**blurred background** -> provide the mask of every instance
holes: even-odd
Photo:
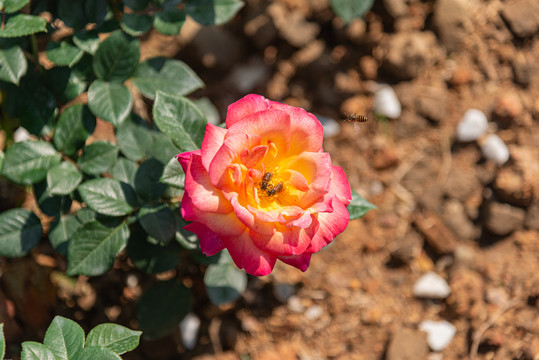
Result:
[[[195,317],[185,321],[184,328],[158,341],[143,340],[138,350],[124,355],[124,359],[262,360],[377,359],[490,359],[539,360],[539,137],[539,2],[535,0],[377,0],[365,17],[347,24],[333,13],[328,0],[249,0],[233,20],[223,27],[201,27],[189,19],[178,37],[167,37],[154,32],[142,39],[142,60],[163,54],[187,62],[207,85],[190,97],[204,101],[210,122],[224,122],[227,106],[250,92],[312,111],[325,126],[324,150],[330,153],[334,164],[343,167],[353,188],[379,208],[352,223],[326,250],[314,255],[306,273],[279,264],[270,276],[249,279],[247,292],[233,305],[217,307],[207,302],[196,302]],[[77,284],[50,284],[47,257],[34,256],[6,265],[21,278],[12,280],[3,277],[0,308],[8,341],[47,327],[51,312],[78,320],[86,328],[111,320],[134,328],[134,307],[141,292],[140,283],[124,281],[126,269],[119,266],[105,277],[78,280]],[[370,121],[357,125],[344,121],[347,113],[367,116]],[[101,122],[96,136],[113,139],[113,131]],[[148,107],[141,97],[134,102],[142,115]],[[15,318],[13,301],[26,309]],[[23,290],[29,277],[37,290]],[[18,196],[9,190],[1,199]]]

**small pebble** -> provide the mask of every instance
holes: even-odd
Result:
[[[401,114],[401,105],[393,88],[388,85],[380,85],[376,91],[374,97],[374,112],[380,115],[390,118],[399,118]]]
[[[449,345],[454,336],[456,332],[456,328],[450,323],[444,320],[442,321],[434,321],[428,320],[422,322],[419,327],[420,330],[427,333],[427,342],[429,346],[432,350],[437,352],[441,351]]]
[[[428,272],[418,279],[418,281],[414,284],[413,291],[414,296],[422,298],[443,299],[450,295],[451,290],[449,286],[445,280],[434,272]]]
[[[505,143],[498,136],[494,134],[490,134],[481,144],[481,149],[483,154],[486,158],[495,162],[496,164],[501,165],[505,163],[510,157],[509,150]]]
[[[13,138],[14,142],[21,142],[30,139],[30,134],[26,129],[22,127],[18,127],[13,134]]]
[[[290,284],[284,283],[279,283],[275,285],[273,289],[273,293],[276,299],[282,303],[286,303],[292,295],[294,295],[296,290],[294,286]]]
[[[478,139],[487,132],[488,128],[488,121],[486,115],[482,111],[475,109],[468,109],[457,126],[456,135],[457,140],[463,142],[473,141]]]
[[[299,313],[303,312],[304,308],[304,307],[299,297],[295,295],[292,295],[288,300],[287,304],[289,309],[294,312]]]
[[[192,350],[196,346],[198,339],[198,335],[200,327],[201,321],[196,315],[192,313],[188,313],[184,319],[180,322],[179,327],[181,332],[181,336],[182,342],[184,346],[187,350]]]
[[[309,320],[315,320],[321,317],[323,311],[321,307],[317,305],[314,305],[310,307],[305,311],[305,317]]]
[[[316,115],[317,119],[319,120],[323,127],[323,137],[326,138],[332,137],[338,135],[340,131],[341,126],[340,125],[337,121],[332,118],[326,116],[320,115]]]

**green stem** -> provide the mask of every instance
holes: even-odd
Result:
[[[37,43],[36,38],[34,34],[32,34],[28,37],[30,37],[31,46],[32,50],[32,55],[37,66],[39,71],[43,73],[43,69],[40,63],[39,62],[39,56]]]

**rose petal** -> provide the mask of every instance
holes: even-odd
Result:
[[[272,142],[279,151],[281,155],[285,155],[287,153],[290,143],[290,116],[285,112],[277,110],[269,110],[249,115],[229,127],[226,137],[227,139],[231,136],[243,134],[255,134],[260,136],[260,144],[265,145]]]
[[[234,237],[222,237],[223,243],[228,250],[233,260],[238,268],[243,269],[249,274],[257,276],[262,276],[271,273],[276,261],[276,256],[268,253],[258,248],[251,239],[248,230],[241,235]]]
[[[208,123],[205,130],[205,133],[201,148],[202,162],[207,171],[209,170],[209,166],[212,160],[219,149],[223,145],[225,136],[227,130],[219,127],[212,124]]]
[[[183,227],[183,229],[187,230],[196,234],[200,242],[201,252],[207,256],[211,256],[216,254],[225,248],[218,234],[217,234],[212,231],[207,227],[197,222],[193,222]]]
[[[182,167],[184,173],[186,172],[192,155],[194,154],[199,155],[201,154],[201,149],[189,152],[181,153],[175,156],[175,157],[178,161]]]
[[[304,272],[306,271],[310,264],[311,254],[309,253],[305,253],[300,255],[284,256],[279,256],[278,259],[289,265],[293,266]]]
[[[268,109],[270,103],[263,96],[252,94],[250,94],[230,105],[229,105],[227,114],[226,119],[226,123],[228,129],[237,122],[254,113]]]
[[[305,151],[314,152],[318,152],[322,149],[323,135],[323,127],[317,118],[303,109],[276,102],[270,101],[270,108],[285,111],[290,115],[291,121],[291,146],[288,154],[298,154]]]
[[[271,253],[281,256],[285,256],[302,254],[310,245],[311,238],[307,230],[295,227],[291,229],[281,225],[276,225],[276,231],[271,235],[264,235],[251,231],[250,236],[257,247]]]
[[[245,231],[245,227],[238,219],[233,212],[227,214],[211,213],[201,211],[194,206],[191,198],[186,191],[182,199],[180,211],[183,218],[187,221],[196,221],[207,227],[212,231],[222,236],[236,236],[241,234]]]
[[[333,170],[333,176],[331,180],[330,188],[329,192],[334,194],[344,205],[348,205],[352,198],[350,185],[342,168],[337,166],[332,166]]]
[[[229,213],[233,211],[233,209],[230,203],[224,196],[222,192],[211,184],[209,175],[202,162],[201,156],[197,154],[192,154],[186,170],[185,183],[185,189],[191,198],[195,207],[204,212],[219,213]]]
[[[317,252],[327,245],[339,234],[345,229],[349,221],[349,214],[344,204],[334,198],[332,204],[334,211],[325,213],[318,213],[314,219],[310,229],[316,229],[316,233],[312,238],[310,245],[304,252],[311,253]]]

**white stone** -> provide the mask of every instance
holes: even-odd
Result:
[[[310,307],[305,311],[305,317],[309,320],[315,320],[321,317],[323,311],[321,307],[317,305],[314,305]]]
[[[445,280],[434,272],[428,272],[418,279],[418,281],[414,284],[413,291],[414,296],[422,298],[444,299],[450,294],[451,290],[449,286]]]
[[[379,86],[374,95],[374,112],[380,115],[390,118],[396,118],[400,117],[401,113],[401,105],[393,88],[388,85],[383,84]]]
[[[322,125],[323,127],[323,137],[326,138],[332,137],[337,135],[340,131],[341,127],[339,123],[332,118],[326,116],[320,115],[315,114],[315,115]]]
[[[434,351],[438,352],[443,350],[449,345],[453,338],[456,332],[456,328],[450,323],[444,320],[442,321],[436,321],[428,320],[422,322],[419,327],[420,330],[427,333],[427,342],[430,348]]]
[[[289,309],[294,312],[299,313],[303,312],[304,311],[304,307],[299,297],[295,295],[292,295],[288,300],[287,304]]]
[[[488,121],[486,115],[482,111],[475,109],[468,109],[460,121],[457,127],[456,132],[456,137],[458,141],[464,142],[473,141],[478,139],[486,133],[488,129]]]
[[[22,127],[18,127],[13,134],[13,138],[14,142],[21,142],[30,139],[30,134],[26,129]]]
[[[494,134],[490,134],[481,144],[481,149],[484,156],[488,159],[493,161],[499,165],[503,164],[509,159],[510,155],[509,150],[505,143],[498,136]]]
[[[193,313],[188,313],[182,321],[180,322],[179,327],[181,332],[181,336],[182,342],[184,346],[187,350],[192,350],[196,345],[198,340],[198,336],[201,322],[199,318]]]

